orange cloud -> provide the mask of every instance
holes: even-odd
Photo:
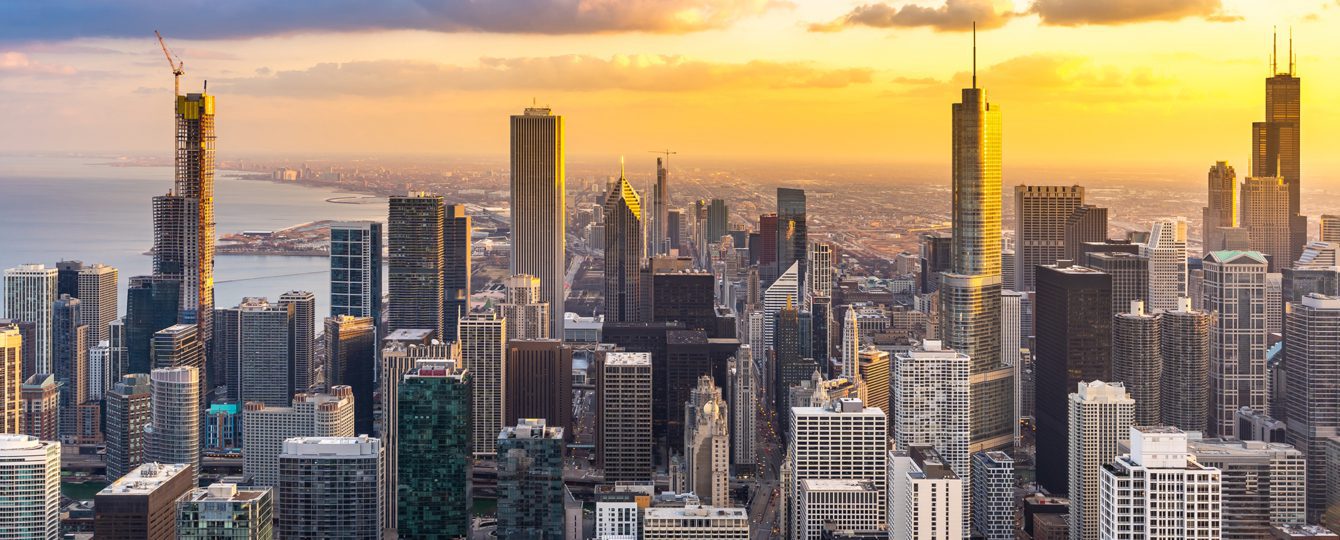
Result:
[[[1066,26],[1089,25],[1112,25],[1152,21],[1171,21],[1197,17],[1216,22],[1240,21],[1240,17],[1225,14],[1220,0],[1107,0],[1103,1],[1083,0],[1035,0],[1029,12],[1039,14],[1044,24]]]
[[[41,63],[33,60],[25,54],[20,52],[10,51],[0,53],[0,72],[13,74],[43,76],[56,76],[73,75],[77,71],[71,66],[60,66]]]
[[[821,32],[832,32],[855,26],[864,26],[880,28],[901,27],[930,27],[938,31],[969,31],[975,22],[983,29],[996,28],[1005,25],[1014,14],[1008,5],[994,0],[946,0],[940,7],[927,7],[919,5],[907,5],[896,8],[887,4],[880,3],[860,5],[844,15],[828,23],[817,23],[809,26],[810,31]]]

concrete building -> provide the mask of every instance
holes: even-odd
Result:
[[[1101,242],[1107,240],[1108,220],[1108,209],[1086,204],[1075,208],[1073,212],[1066,219],[1064,226],[1064,259],[1082,263],[1080,255],[1087,243],[1094,242]]]
[[[118,272],[116,268],[103,264],[94,264],[81,267],[77,273],[77,292],[71,296],[81,299],[82,307],[79,323],[89,327],[88,343],[93,344],[110,339],[107,326],[118,317]]]
[[[867,407],[857,398],[836,399],[821,407],[790,407],[790,432],[787,442],[789,476],[783,478],[787,531],[800,531],[800,487],[803,480],[869,480],[879,494],[876,506],[884,508],[887,470],[887,421],[885,413],[877,407]]]
[[[523,114],[510,116],[510,195],[512,246],[510,274],[531,274],[541,279],[541,298],[550,305],[555,316],[551,317],[549,336],[563,336],[564,319],[557,314],[562,313],[566,294],[564,282],[566,259],[565,253],[566,239],[565,164],[563,116],[553,114],[549,108],[528,107]]]
[[[1007,453],[998,451],[980,452],[973,455],[972,466],[972,497],[970,506],[972,532],[987,540],[1013,540],[1016,519],[1014,489],[1015,485],[1014,462]]]
[[[184,540],[210,540],[224,538],[242,540],[269,540],[274,538],[274,506],[273,493],[270,488],[254,489],[247,488],[239,489],[236,484],[216,483],[204,488],[193,489],[176,502],[176,518],[177,538]]]
[[[564,538],[566,517],[564,504],[568,493],[563,481],[565,446],[563,428],[546,426],[544,419],[529,418],[501,430],[497,440],[498,456],[498,483],[497,536],[501,538]]]
[[[444,235],[445,205],[442,197],[425,193],[410,193],[405,196],[397,196],[389,198],[387,267],[389,307],[386,333],[401,329],[429,329],[444,336]]]
[[[391,333],[383,341],[379,369],[379,391],[382,396],[398,396],[404,375],[414,369],[418,360],[428,359],[450,361],[459,365],[460,351],[458,344],[437,342],[434,331],[423,329],[402,329]],[[398,448],[399,444],[399,399],[384,399],[381,404],[381,414],[377,419],[376,431],[383,444],[383,475],[385,479],[383,499],[386,509],[384,514],[388,523],[397,523]]]
[[[505,301],[499,305],[500,312],[507,322],[507,333],[511,340],[538,340],[550,338],[550,318],[553,314],[548,303],[542,300],[540,278],[527,274],[512,275],[505,280],[506,294]]]
[[[330,316],[372,317],[374,328],[381,328],[383,277],[383,231],[381,222],[339,222],[330,225],[330,261],[331,279]]]
[[[933,447],[942,463],[952,469],[964,491],[962,501],[965,505],[969,503],[971,479],[970,375],[971,358],[961,352],[944,348],[939,341],[925,340],[919,348],[897,354],[894,362],[893,425],[895,447],[901,449],[916,445]]]
[[[288,291],[281,295],[278,302],[279,306],[289,306],[292,316],[289,339],[289,357],[288,361],[289,381],[291,392],[304,392],[317,382],[318,373],[314,348],[316,336],[316,299],[313,293],[306,291]]]
[[[952,540],[968,537],[968,532],[963,529],[967,512],[963,498],[963,482],[930,446],[913,446],[903,450],[888,452],[888,469],[887,476],[888,494],[887,527],[891,539],[919,539]]]
[[[277,491],[279,505],[277,535],[281,538],[333,538],[371,540],[380,540],[383,526],[380,483],[382,448],[380,439],[361,436],[356,438],[342,437],[300,437],[285,441],[279,460],[280,480]]]
[[[96,494],[94,498],[96,516],[94,530],[96,538],[114,540],[174,540],[179,538],[176,528],[176,501],[194,488],[194,465],[176,464],[172,465],[149,462],[141,465],[118,479]]]
[[[1147,257],[1133,253],[1115,252],[1091,252],[1086,254],[1084,265],[1107,274],[1111,277],[1111,286],[1112,314],[1122,313],[1128,310],[1132,301],[1138,300],[1147,303],[1149,262]]]
[[[1014,187],[1015,213],[1015,290],[1034,291],[1035,271],[1037,266],[1054,264],[1065,257],[1065,233],[1067,221],[1077,209],[1084,205],[1084,188],[1078,185],[1068,186],[1037,186],[1019,185]]]
[[[61,444],[55,441],[43,441],[31,436],[16,434],[0,434],[0,493],[6,494],[0,501],[0,516],[4,516],[4,529],[6,537],[27,539],[54,540],[60,538],[60,522]]]
[[[1070,503],[1069,520],[1070,540],[1097,540],[1100,536],[1101,509],[1100,490],[1103,466],[1111,462],[1118,454],[1118,442],[1128,434],[1133,421],[1135,404],[1120,383],[1106,383],[1102,381],[1079,382],[1077,392],[1069,395],[1069,437],[1068,482]]]
[[[1248,406],[1255,410],[1268,411],[1265,361],[1266,349],[1264,286],[1267,264],[1266,257],[1257,252],[1216,251],[1208,254],[1204,260],[1205,279],[1204,286],[1205,311],[1217,314],[1210,327],[1210,434],[1225,437],[1236,436],[1234,416],[1239,407]]]
[[[729,404],[731,419],[732,464],[740,471],[752,471],[757,462],[758,445],[757,426],[759,399],[759,373],[757,365],[753,359],[751,345],[741,345],[735,357],[728,361],[728,369],[730,373]]]
[[[140,465],[143,461],[145,450],[145,428],[151,423],[151,383],[149,374],[130,374],[122,376],[105,396],[106,420],[105,434],[106,446],[106,475],[108,479],[114,481]]]
[[[637,484],[621,483],[597,485],[595,489],[595,539],[600,540],[640,540],[642,512],[651,506],[651,501],[656,496],[653,484]]]
[[[1221,470],[1222,532],[1223,539],[1248,539],[1269,537],[1271,525],[1302,525],[1306,523],[1305,484],[1305,459],[1303,453],[1288,444],[1230,439],[1200,439],[1188,433],[1188,451],[1200,465]]]
[[[88,398],[88,349],[91,344],[88,340],[88,327],[80,323],[82,307],[81,300],[62,294],[52,306],[52,364],[59,394],[60,436],[76,438],[78,431],[79,408]]]
[[[472,263],[472,244],[473,230],[471,217],[467,215],[465,205],[448,205],[445,209],[443,227],[443,303],[442,336],[444,340],[455,341],[459,339],[457,332],[459,322],[470,310]]]
[[[890,352],[869,347],[858,353],[858,369],[856,376],[859,381],[858,388],[858,396],[862,401],[882,410],[892,410],[892,368]]]
[[[1307,510],[1309,522],[1315,522],[1327,509],[1329,501],[1338,497],[1334,494],[1340,487],[1328,483],[1326,475],[1326,440],[1340,430],[1340,379],[1336,376],[1340,369],[1340,297],[1310,294],[1293,306],[1287,322],[1285,337],[1287,345],[1285,351],[1289,372],[1285,394],[1288,411],[1287,426],[1287,441],[1305,454],[1307,461]]]
[[[17,325],[0,325],[0,433],[23,433],[22,425],[23,413],[22,387],[24,382],[23,371],[23,338]]]
[[[1190,432],[1207,432],[1207,412],[1209,408],[1210,328],[1212,317],[1208,312],[1192,310],[1190,298],[1181,298],[1177,309],[1162,313],[1160,320],[1160,352],[1163,362],[1163,372],[1160,391],[1160,410],[1162,423]]]
[[[1187,255],[1188,222],[1184,217],[1155,220],[1152,227],[1148,243],[1143,246],[1140,254],[1148,258],[1149,264],[1148,278],[1149,290],[1146,300],[1148,309],[1152,312],[1162,310],[1171,310],[1177,308],[1177,298],[1188,296]]]
[[[1270,270],[1276,272],[1291,265],[1295,252],[1301,252],[1302,245],[1292,246],[1289,192],[1289,187],[1283,178],[1274,176],[1260,177],[1253,176],[1244,179],[1241,185],[1241,226],[1249,232],[1250,250],[1259,252],[1268,257]]]
[[[49,268],[41,264],[24,264],[14,268],[6,269],[4,273],[5,318],[36,324],[35,341],[31,344],[34,349],[35,373],[53,373],[53,362],[52,308],[58,297],[58,272],[56,268]]]
[[[598,352],[598,362],[596,439],[598,464],[604,470],[606,482],[648,481],[652,480],[652,359],[650,353]]]
[[[1202,233],[1203,244],[1207,247],[1202,253],[1225,248],[1216,247],[1223,244],[1224,228],[1237,228],[1239,224],[1239,215],[1240,207],[1237,177],[1234,168],[1225,161],[1219,161],[1209,169],[1207,176],[1208,192],[1208,205],[1203,208]]]
[[[1187,435],[1175,427],[1129,427],[1130,453],[1121,455],[1101,469],[1101,527],[1096,537],[1115,540],[1148,539],[1152,540],[1221,539],[1221,479],[1220,470],[1200,464],[1187,452]],[[1077,537],[1076,522],[1071,522],[1071,538]]]
[[[507,346],[506,321],[493,312],[486,312],[467,315],[459,320],[459,335],[461,366],[470,372],[472,388],[471,448],[476,456],[493,455],[496,451],[496,439],[503,426],[504,407],[507,399],[505,382],[508,378],[507,371]]]
[[[275,487],[279,480],[278,460],[285,440],[296,437],[354,437],[356,401],[349,386],[333,386],[328,393],[301,393],[294,395],[290,407],[270,407],[262,402],[246,402],[242,416],[244,473],[251,477],[255,486]]]
[[[1320,217],[1320,233],[1319,237],[1321,241],[1326,242],[1340,243],[1340,216],[1325,214]]]
[[[827,479],[805,479],[800,482],[797,508],[799,525],[794,536],[799,540],[822,540],[825,528],[831,526],[841,529],[868,531],[877,530],[886,519],[883,494],[874,481],[846,479],[833,480]]]
[[[686,505],[681,507],[650,507],[643,510],[641,536],[642,540],[700,539],[705,540],[746,540],[750,537],[749,516],[744,508],[722,508],[692,505]]]
[[[725,507],[730,505],[729,483],[730,477],[730,430],[728,409],[719,389],[708,374],[699,378],[698,385],[691,391],[689,400],[684,404],[684,439],[683,443],[685,467],[684,473],[687,481],[688,490],[698,495],[701,501],[709,505]]]
[[[1134,422],[1138,425],[1161,425],[1161,393],[1163,374],[1163,360],[1161,352],[1160,320],[1162,314],[1150,314],[1145,311],[1143,302],[1136,300],[1131,303],[1128,312],[1116,314],[1112,324],[1112,377],[1114,381],[1123,383],[1127,391],[1136,403]]]
[[[377,361],[377,330],[373,317],[342,315],[336,315],[325,319],[325,385],[330,386],[342,385],[352,389],[355,415],[354,433],[364,433],[369,434],[374,432],[374,394],[377,389],[376,375]]]
[[[512,339],[507,343],[506,377],[504,384],[505,403],[502,422],[508,426],[517,424],[523,418],[544,418],[548,427],[561,429],[569,440],[572,436],[571,431],[573,424],[573,347],[558,340],[549,339],[537,340],[522,340]]]
[[[262,402],[270,406],[287,406],[294,392],[294,328],[296,319],[295,303],[283,301],[273,304],[264,298],[247,297],[234,308],[217,310],[216,317],[214,361],[223,363],[229,395],[241,402]]]
[[[58,384],[53,374],[40,373],[31,375],[21,386],[22,433],[44,440],[59,440],[60,413]]]
[[[201,395],[199,370],[193,366],[155,369],[150,373],[151,397],[150,425],[145,428],[146,443],[144,461],[169,465],[174,464],[189,465],[192,475],[199,475],[201,439]]]
[[[470,515],[471,449],[471,373],[450,360],[426,359],[417,361],[414,369],[404,375],[398,388],[397,461],[395,496],[398,533],[411,538],[440,534],[450,537],[467,535]]]

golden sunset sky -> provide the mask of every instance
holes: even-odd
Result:
[[[198,91],[205,79],[218,99],[219,150],[224,159],[247,154],[414,154],[504,156],[508,117],[535,101],[567,117],[569,155],[576,158],[631,154],[665,146],[693,156],[755,160],[897,164],[948,163],[950,106],[971,81],[971,20],[979,23],[978,82],[1003,109],[1006,166],[1115,168],[1139,166],[1203,170],[1216,160],[1229,160],[1246,172],[1251,122],[1261,118],[1273,27],[1278,27],[1281,64],[1285,64],[1290,27],[1303,87],[1303,175],[1308,182],[1340,181],[1340,0],[857,0],[450,0],[332,1],[100,2],[57,0],[0,6],[0,151],[168,152],[171,139],[171,73],[152,33],[158,28],[185,63],[184,90]]]

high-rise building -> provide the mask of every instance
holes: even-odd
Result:
[[[1069,394],[1068,407],[1069,416],[1067,472],[1070,507],[1069,527],[1071,540],[1095,540],[1099,538],[1100,512],[1100,482],[1103,466],[1111,462],[1118,454],[1118,441],[1124,438],[1132,426],[1135,404],[1120,383],[1107,383],[1098,380],[1077,383],[1077,392]]]
[[[962,528],[968,511],[965,507],[963,482],[931,446],[914,446],[909,448],[888,452],[888,471],[887,475],[888,495],[887,527],[890,538],[905,539],[935,538],[948,540],[968,537],[968,532]]]
[[[1328,496],[1339,488],[1329,484],[1326,474],[1326,439],[1334,436],[1340,425],[1340,380],[1336,375],[1340,370],[1340,297],[1311,294],[1294,304],[1285,329],[1285,354],[1289,372],[1285,392],[1288,413],[1287,426],[1287,441],[1305,454],[1307,461],[1307,510],[1309,522],[1315,522],[1327,508]]]
[[[952,238],[949,234],[944,232],[935,231],[922,234],[920,238],[919,251],[920,265],[919,269],[920,287],[923,294],[937,291],[939,287],[939,274],[944,271],[951,270],[953,266],[953,249]]]
[[[652,195],[652,213],[650,221],[650,239],[649,243],[651,247],[649,254],[653,256],[667,254],[670,247],[669,236],[669,223],[668,208],[673,205],[670,200],[668,161],[669,154],[664,158],[657,158],[656,165],[656,180]]]
[[[794,537],[801,540],[821,540],[834,531],[879,531],[881,523],[886,520],[885,509],[881,502],[886,494],[880,492],[872,481],[844,479],[805,479],[800,482],[797,505],[798,525]]]
[[[798,264],[793,264],[774,280],[763,294],[763,342],[769,351],[774,348],[774,336],[777,314],[789,304],[794,304],[799,297]],[[755,350],[755,354],[763,354],[767,351],[761,350]]]
[[[1014,188],[1015,208],[1015,284],[1016,290],[1034,291],[1036,266],[1055,264],[1066,256],[1065,234],[1068,221],[1078,208],[1084,206],[1084,188],[1078,185],[1068,186],[1037,186],[1019,185]],[[1091,237],[1083,240],[1096,240]]]
[[[1013,460],[1005,451],[977,452],[972,458],[971,503],[972,528],[975,534],[979,535],[986,540],[1013,540],[1016,520],[1014,492],[1015,481]]]
[[[1192,309],[1188,298],[1181,298],[1179,309],[1164,312],[1160,318],[1160,352],[1163,362],[1163,367],[1160,394],[1160,411],[1162,424],[1176,427],[1188,432],[1206,432],[1209,406],[1210,333],[1211,317],[1209,313]]]
[[[442,197],[423,193],[412,193],[406,196],[394,196],[389,199],[387,265],[389,289],[389,305],[386,333],[401,329],[430,329],[443,336],[445,288],[445,247],[444,243],[445,207]]]
[[[1207,246],[1214,246],[1216,250],[1223,242],[1224,228],[1235,228],[1239,226],[1239,195],[1237,178],[1234,168],[1225,161],[1219,161],[1209,169],[1207,176],[1208,190],[1208,205],[1203,208],[1203,221],[1202,240],[1207,248],[1202,250],[1202,254],[1212,250]]]
[[[1289,444],[1231,439],[1199,439],[1190,435],[1187,450],[1201,466],[1221,470],[1222,539],[1245,539],[1269,537],[1271,525],[1305,525],[1305,459],[1303,454]]]
[[[399,395],[399,388],[405,374],[416,368],[416,361],[424,359],[449,360],[459,365],[460,348],[458,343],[442,343],[436,339],[434,331],[403,329],[391,333],[384,338],[378,370],[380,395],[388,397],[381,400],[381,413],[374,424],[378,435],[384,445],[383,472],[385,490],[383,494],[384,514],[388,523],[398,523],[397,508],[399,425],[399,400],[389,398]]]
[[[173,540],[180,538],[177,533],[176,501],[195,487],[194,465],[182,464],[163,464],[150,462],[139,466],[113,482],[94,496],[95,512],[94,532],[96,537],[118,540]]]
[[[565,538],[565,499],[567,491],[563,479],[565,445],[563,428],[546,426],[545,420],[531,418],[502,429],[497,439],[498,459],[498,522],[497,535],[501,538]]]
[[[475,455],[494,455],[497,434],[502,429],[505,403],[507,398],[505,382],[507,378],[507,339],[505,321],[492,312],[471,314],[459,321],[459,338],[462,367],[469,371],[472,385],[472,424],[471,447]]]
[[[710,200],[707,210],[706,237],[708,243],[717,243],[721,242],[721,238],[727,234],[728,222],[728,208],[726,202],[721,199],[714,198]]]
[[[687,487],[707,504],[724,507],[730,505],[729,485],[730,473],[730,430],[726,403],[710,375],[702,375],[684,406],[684,471]]]
[[[1149,260],[1147,306],[1151,312],[1176,309],[1177,305],[1177,298],[1188,296],[1187,257],[1187,219],[1180,217],[1157,220],[1153,224],[1148,243],[1141,250],[1141,254]]]
[[[335,315],[325,320],[326,365],[325,379],[328,386],[340,385],[349,386],[353,390],[355,415],[354,434],[371,434],[374,430],[374,394],[377,389],[376,374],[376,330],[374,319],[370,317],[343,315]]]
[[[150,425],[146,427],[144,461],[165,464],[182,464],[191,466],[192,474],[198,475],[201,443],[201,416],[200,412],[201,396],[199,369],[191,366],[154,369],[150,374],[151,396]]]
[[[1150,314],[1145,311],[1143,301],[1131,301],[1129,312],[1116,314],[1112,323],[1111,337],[1112,351],[1112,380],[1122,382],[1130,395],[1136,402],[1134,421],[1137,425],[1150,426],[1163,424],[1161,417],[1161,393],[1164,368],[1161,345],[1161,314]]]
[[[1264,282],[1265,330],[1269,334],[1282,334],[1283,330],[1284,307],[1283,292],[1283,274],[1271,272],[1266,274]]]
[[[0,433],[23,433],[22,421],[23,349],[24,343],[17,325],[8,325],[0,324]]]
[[[892,368],[891,356],[889,352],[872,347],[869,347],[859,352],[858,382],[858,395],[862,401],[882,410],[894,411],[891,407],[893,403]]]
[[[127,310],[124,320],[124,345],[126,352],[125,370],[129,373],[147,373],[155,367],[152,361],[151,344],[154,334],[177,323],[181,291],[180,279],[155,276],[136,276],[130,278],[127,293]],[[224,362],[215,359],[211,367],[216,378],[223,380],[222,369]]]
[[[60,539],[60,525],[61,443],[51,440],[42,440],[28,435],[14,434],[0,434],[0,493],[7,494],[0,503],[0,515],[4,516],[4,529],[6,537],[47,540]]]
[[[1340,243],[1340,215],[1333,215],[1325,214],[1320,217],[1320,232],[1319,239],[1324,242]]]
[[[278,458],[285,440],[296,437],[351,437],[355,435],[354,430],[356,400],[348,386],[333,386],[328,393],[301,393],[294,395],[290,407],[271,407],[262,402],[246,402],[242,418],[242,447],[244,459],[243,472],[252,478],[254,486],[275,487],[279,480]]]
[[[598,352],[598,361],[596,438],[598,465],[604,469],[606,482],[636,481],[644,482],[652,480],[652,357],[650,353]]]
[[[670,272],[656,271],[644,274],[643,287],[650,288],[651,305],[645,306],[650,312],[644,312],[644,319],[648,319],[652,322],[679,322],[689,329],[700,329],[715,334],[718,321],[717,306],[713,286],[714,277],[712,273],[687,271]]]
[[[1241,226],[1248,231],[1250,249],[1267,256],[1272,272],[1287,267],[1296,259],[1295,253],[1301,253],[1302,246],[1292,246],[1289,206],[1290,188],[1283,177],[1247,177],[1241,185]]]
[[[794,264],[797,266],[797,283],[802,284],[807,283],[806,249],[808,245],[807,234],[806,192],[802,189],[778,187],[776,192],[777,212],[776,246],[777,260],[777,276]]]
[[[606,323],[638,322],[642,319],[642,270],[643,250],[642,237],[643,231],[641,198],[621,172],[620,178],[606,196],[604,210],[605,225],[604,266],[604,314]]]
[[[176,520],[177,538],[184,540],[206,540],[222,538],[253,540],[265,540],[274,538],[274,502],[273,491],[269,488],[240,488],[235,484],[221,482],[202,488],[193,489],[176,502]]]
[[[151,423],[151,383],[149,374],[130,374],[122,376],[105,395],[106,421],[105,431],[106,449],[106,475],[109,480],[115,480],[142,464],[145,451],[145,427]]]
[[[1103,241],[1107,239],[1108,217],[1108,209],[1087,204],[1076,207],[1072,213],[1067,217],[1063,227],[1064,245],[1064,252],[1062,258],[1081,263],[1080,256],[1086,243]]]
[[[51,307],[52,365],[59,389],[60,415],[60,435],[73,437],[78,431],[78,407],[88,399],[88,327],[80,323],[82,307],[80,299],[61,294]]]
[[[215,361],[224,363],[224,369],[229,395],[241,402],[258,401],[270,406],[286,406],[293,395],[293,354],[296,304],[290,302],[270,303],[267,299],[247,297],[236,308],[220,309],[216,316],[216,330]]]
[[[57,282],[57,296],[62,295],[67,295],[78,298],[78,273],[83,267],[83,262],[78,260],[63,260],[56,263],[56,268],[58,273]]]
[[[1084,381],[1111,380],[1111,350],[1110,275],[1084,267],[1047,267],[1039,267],[1037,278],[1035,344],[1035,413],[1037,425],[1037,475],[1039,482],[1054,494],[1066,493],[1069,487],[1065,470],[1067,430],[1072,420],[1068,418],[1070,389]]]
[[[277,534],[278,538],[334,538],[376,540],[382,537],[381,474],[382,447],[379,439],[362,436],[356,437],[300,437],[285,441],[279,458],[280,482],[276,492],[279,504]]]
[[[842,375],[850,377],[856,373],[858,368],[858,357],[861,346],[860,331],[855,307],[849,307],[844,318],[842,331],[841,356]]]
[[[836,399],[821,407],[791,407],[788,412],[791,419],[787,450],[789,471],[784,471],[783,484],[788,492],[783,494],[786,505],[786,531],[797,531],[800,523],[799,507],[801,482],[805,480],[867,480],[878,493],[876,507],[885,508],[888,457],[887,448],[887,421],[885,413],[877,407],[866,407],[858,398]]]
[[[52,308],[58,297],[58,270],[39,264],[24,264],[14,268],[7,269],[4,274],[5,318],[36,324],[35,340],[32,344],[36,364],[34,373],[53,373],[53,347]]]
[[[1292,51],[1291,37],[1286,71],[1281,71],[1273,48],[1271,59],[1272,75],[1265,80],[1265,121],[1253,123],[1251,177],[1281,177],[1287,187],[1288,197],[1287,216],[1290,220],[1291,244],[1298,251],[1306,241],[1306,218],[1300,215],[1300,114],[1301,110],[1300,89],[1300,80],[1295,73],[1295,58]],[[1290,262],[1297,257],[1288,257]],[[1288,263],[1280,263],[1283,268]]]
[[[545,420],[547,426],[560,429],[570,438],[573,425],[573,383],[572,379],[573,357],[573,348],[559,340],[514,340],[508,341],[504,385],[505,401],[502,422],[504,426],[514,425],[528,418],[540,418]]]
[[[313,293],[305,291],[289,291],[281,295],[278,302],[279,306],[289,306],[292,313],[289,342],[290,340],[288,368],[291,392],[304,392],[315,383],[318,369],[314,348],[316,337],[316,299]]]
[[[970,389],[970,372],[971,358],[961,352],[945,348],[941,342],[927,339],[920,347],[896,354],[893,369],[893,436],[897,448],[902,449],[917,445],[929,446],[935,449],[945,465],[952,468],[956,476],[963,480],[960,485],[965,491],[971,486],[970,451],[971,442]]]
[[[1219,470],[1197,462],[1187,450],[1187,434],[1175,427],[1130,427],[1130,453],[1121,455],[1101,469],[1101,529],[1092,532],[1094,537],[1109,538],[1135,537],[1164,540],[1185,539],[1221,539],[1222,508],[1221,475]],[[1071,522],[1071,537],[1088,536],[1090,531],[1077,531]]]
[[[464,205],[446,206],[443,224],[443,273],[444,279],[442,333],[443,339],[454,342],[457,338],[456,331],[458,321],[470,311],[471,280],[472,268],[472,221]]]
[[[1025,368],[1023,358],[1025,340],[1031,332],[1025,334],[1024,323],[1024,306],[1026,302],[1026,293],[1006,289],[1001,292],[1001,341],[1000,356],[1002,364],[1010,367],[1013,374],[1013,413],[1018,420],[1025,416],[1024,403],[1024,389],[1023,385]],[[1020,435],[1020,423],[1015,421],[1014,437],[1018,442]]]
[[[30,376],[21,386],[22,433],[44,440],[59,440],[59,387],[54,376],[50,374],[38,373]]]
[[[435,534],[450,538],[464,536],[468,532],[470,513],[471,446],[471,374],[451,360],[419,360],[411,371],[403,376],[396,399],[398,403],[397,523],[398,533],[408,538],[428,538]]]
[[[375,327],[380,329],[382,316],[382,273],[383,243],[382,224],[378,222],[341,222],[330,225],[330,259],[331,281],[330,316],[335,317],[342,315],[373,318]]]
[[[515,274],[529,274],[540,278],[542,297],[551,307],[550,336],[562,336],[564,306],[566,296],[565,271],[566,224],[564,135],[563,116],[551,114],[550,108],[529,107],[522,114],[510,116],[510,136],[511,178],[510,182],[512,247],[510,273]]]
[[[511,340],[532,340],[549,339],[550,319],[552,315],[549,304],[542,300],[540,281],[537,277],[525,274],[511,276],[505,280],[506,294],[505,301],[499,305],[499,310],[507,322],[507,334]]]
[[[758,367],[752,356],[752,346],[741,345],[735,357],[729,361],[730,379],[730,394],[729,410],[731,414],[732,428],[731,438],[732,446],[732,464],[740,471],[751,471],[757,462],[757,428],[759,389],[759,374]]]
[[[1234,416],[1239,407],[1247,406],[1259,411],[1267,412],[1265,307],[1264,284],[1267,266],[1267,258],[1258,252],[1214,251],[1204,257],[1204,306],[1206,311],[1215,314],[1210,327],[1210,420],[1209,433],[1222,437],[1236,436]]]
[[[808,267],[806,294],[813,296],[831,297],[833,288],[835,262],[834,257],[833,246],[830,242],[822,241],[813,241],[809,242],[807,269]]]
[[[681,232],[683,220],[683,216],[681,210],[675,209],[667,210],[666,231],[667,236],[666,243],[671,250],[679,250],[681,246]]]
[[[1147,257],[1133,253],[1115,252],[1088,252],[1083,265],[1108,274],[1111,278],[1111,286],[1112,314],[1114,315],[1128,311],[1132,301],[1146,302],[1149,288],[1149,262]]]
[[[811,345],[810,352],[806,355],[815,359],[815,361],[831,370],[833,354],[832,347],[835,342],[834,336],[836,328],[832,317],[833,313],[832,298],[824,296],[813,296],[810,300],[810,337]]]
[[[76,274],[77,286],[76,293],[70,295],[80,299],[83,303],[80,322],[89,327],[89,343],[94,344],[109,339],[108,326],[118,315],[118,272],[116,268],[102,264],[81,267]]]

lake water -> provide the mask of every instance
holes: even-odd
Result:
[[[152,261],[145,253],[152,247],[151,197],[165,193],[173,186],[173,173],[170,167],[107,167],[108,159],[0,156],[0,270],[26,263],[43,263],[53,267],[58,260],[73,259],[118,267],[121,280],[121,312],[125,310],[124,292],[129,277],[150,274]],[[316,220],[386,220],[385,204],[330,204],[326,199],[351,193],[324,188],[240,179],[223,170],[216,178],[216,230],[219,235],[247,230],[273,230]],[[216,307],[235,306],[244,296],[264,296],[274,300],[286,290],[307,290],[317,294],[317,317],[327,316],[329,307],[328,258],[321,257],[251,256],[216,256]],[[3,295],[0,295],[0,314],[3,310]]]

